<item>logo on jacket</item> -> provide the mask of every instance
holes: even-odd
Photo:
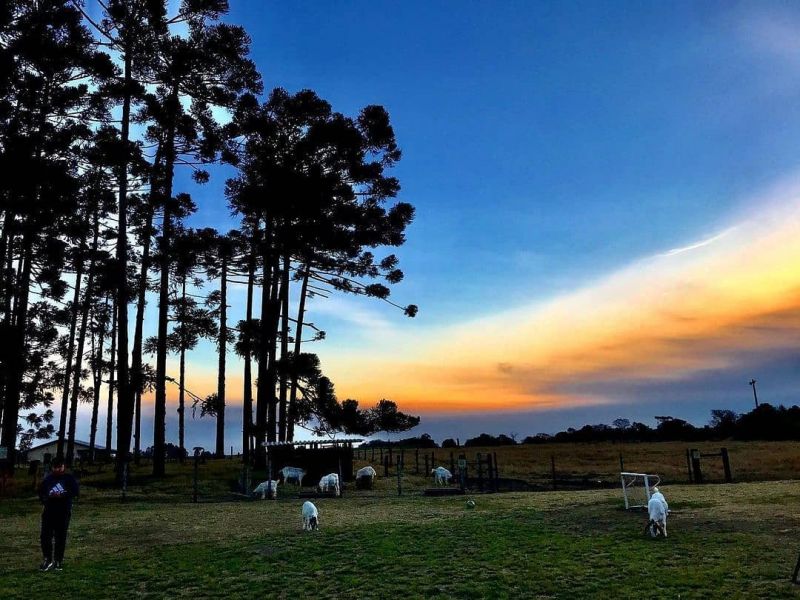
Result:
[[[60,497],[66,493],[66,489],[60,484],[62,483],[58,483],[49,490],[48,496],[52,498],[55,497]]]

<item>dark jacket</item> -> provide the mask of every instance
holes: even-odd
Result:
[[[58,475],[54,473],[50,473],[42,482],[39,488],[39,498],[44,505],[46,511],[71,512],[73,498],[79,497],[79,486],[77,481],[72,475],[65,473]]]

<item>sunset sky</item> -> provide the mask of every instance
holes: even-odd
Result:
[[[524,436],[625,417],[653,424],[653,416],[668,414],[703,424],[712,408],[751,409],[753,402],[749,379],[757,378],[760,401],[796,404],[800,362],[800,6],[787,3],[673,2],[409,2],[287,3],[233,0],[229,22],[245,24],[253,39],[253,56],[264,76],[265,88],[314,89],[339,111],[353,115],[365,104],[383,104],[390,113],[404,156],[395,171],[403,186],[400,199],[414,204],[418,214],[398,255],[407,278],[391,294],[396,303],[420,305],[416,320],[381,302],[346,296],[313,299],[308,317],[329,335],[314,347],[340,398],[353,397],[368,405],[387,397],[424,418],[414,434],[429,432],[437,438],[515,432]],[[189,223],[196,226],[235,227],[221,193],[228,171],[220,169],[203,188],[181,179],[201,208]],[[189,388],[202,396],[215,390],[215,348],[206,343],[189,357]],[[230,354],[228,399],[237,404],[241,396],[241,363]],[[212,425],[190,422],[187,437],[211,444]],[[232,322],[244,316],[244,287],[231,292]],[[227,431],[238,449],[241,413],[233,409]],[[175,437],[174,422],[168,423],[168,440]]]

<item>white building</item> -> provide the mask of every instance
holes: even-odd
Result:
[[[37,446],[32,447],[27,453],[27,461],[37,460],[43,463],[45,454],[50,454],[52,459],[57,454],[58,439],[47,441]],[[90,447],[90,443],[80,440],[75,440],[74,445],[76,457],[80,457],[84,453],[88,454]],[[105,452],[105,447],[95,444],[95,453]],[[65,454],[66,452],[66,442],[65,444]]]

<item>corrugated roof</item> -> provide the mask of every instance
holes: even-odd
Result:
[[[29,451],[41,448],[53,444],[57,444],[59,440],[55,439],[53,440],[49,440],[37,445],[30,448]],[[91,443],[85,441],[79,440],[75,440],[74,442],[76,446],[80,445],[89,448]],[[95,450],[105,450],[105,447],[97,444],[95,444]],[[65,445],[67,443],[65,440]]]
[[[347,439],[321,440],[320,439],[314,440],[306,440],[290,442],[264,442],[260,445],[264,447],[287,446],[296,446],[316,444],[317,445],[333,445],[355,443],[359,443],[364,441],[363,439],[355,438],[349,438]]]

